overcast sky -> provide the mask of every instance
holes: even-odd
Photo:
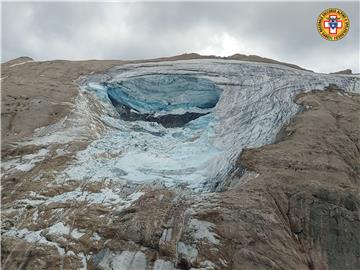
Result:
[[[221,3],[188,2],[168,3],[94,3],[74,2],[52,3],[47,2],[17,3],[2,3],[2,62],[21,56],[29,56],[37,60],[67,59],[71,60],[88,59],[141,59],[168,56],[191,52],[227,56],[235,53],[254,54],[296,64],[320,72],[327,72],[350,68],[359,73],[359,2],[301,2],[297,3],[277,2],[267,3],[257,2],[249,3],[243,2]],[[316,27],[316,18],[325,8],[336,7],[343,9],[349,16],[351,23],[349,34],[343,40],[331,42],[324,40],[318,33]]]

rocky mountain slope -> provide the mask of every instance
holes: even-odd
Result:
[[[116,61],[57,61],[37,62],[27,57],[2,64],[2,268],[7,269],[232,269],[358,269],[360,265],[360,197],[359,193],[360,151],[360,78],[356,75],[337,75],[318,74],[279,63],[262,63],[184,55],[177,58],[130,62]]]

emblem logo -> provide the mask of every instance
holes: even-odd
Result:
[[[348,33],[350,25],[350,21],[348,17],[345,12],[340,9],[336,8],[330,8],[325,10],[318,16],[317,23],[317,28],[320,35],[325,39],[330,41],[334,41],[342,39]]]

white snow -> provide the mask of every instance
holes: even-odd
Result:
[[[35,210],[35,211],[32,216],[32,221],[36,222],[36,220],[37,220],[39,215],[38,214],[38,210]]]
[[[33,60],[30,60],[26,61],[14,64],[13,64],[8,67],[12,67],[27,64],[25,63],[33,62]]]
[[[70,231],[70,229],[69,227],[64,225],[62,222],[60,222],[55,224],[50,227],[49,228],[49,234],[62,235],[68,235]]]
[[[43,230],[35,231],[30,231],[27,229],[21,229],[19,230],[15,228],[11,228],[11,229],[7,231],[2,235],[16,237],[24,240],[31,243],[44,244],[44,245],[55,246],[60,256],[63,256],[65,253],[64,249],[60,247],[57,243],[49,241],[41,234]]]
[[[82,268],[79,269],[82,270],[87,270],[87,259],[84,253],[82,252],[80,253],[79,254],[80,258],[81,256],[82,266],[83,264]]]
[[[208,260],[204,260],[206,261],[201,262],[201,266],[203,267],[207,267],[205,268],[209,270],[215,269],[215,264],[212,262]]]
[[[89,238],[94,241],[98,241],[102,239],[101,238],[95,231],[92,236]]]
[[[43,148],[44,149],[40,149],[37,153],[33,154],[24,155],[18,158],[2,161],[1,166],[6,172],[7,173],[11,173],[17,171],[27,172],[34,168],[37,163],[44,160],[48,154],[48,150]]]
[[[140,251],[136,252],[126,251],[122,251],[124,252],[107,252],[98,265],[101,269],[106,270],[110,270],[114,269],[121,270],[146,270],[147,264],[147,260],[145,254]]]
[[[71,251],[67,251],[66,254],[68,256],[76,256],[74,252],[70,250]]]
[[[189,224],[189,228],[193,231],[194,237],[194,238],[199,240],[201,239],[205,239],[210,243],[217,245],[220,241],[217,239],[217,235],[211,231],[212,229],[215,225],[212,223],[195,219],[191,219]]]
[[[76,200],[78,202],[82,201],[86,201],[90,204],[102,204],[108,206],[117,205],[118,209],[122,208],[126,208],[130,206],[141,197],[145,193],[138,191],[131,194],[127,196],[120,194],[120,190],[115,190],[108,188],[103,188],[100,192],[90,193],[92,192],[82,191],[79,187],[77,189],[57,195],[56,196],[47,198],[45,202],[47,204],[57,202],[63,202],[72,201]]]
[[[153,270],[176,270],[173,263],[169,261],[161,260],[163,259],[159,259],[155,261],[154,265]]]
[[[48,234],[52,235],[63,236],[70,236],[75,239],[80,239],[85,233],[79,231],[75,228],[71,229],[69,226],[65,225],[61,222],[59,222],[55,224],[48,228]]]
[[[177,256],[180,257],[186,258],[188,260],[192,262],[195,260],[198,255],[198,250],[194,247],[183,242],[178,242],[177,245]]]

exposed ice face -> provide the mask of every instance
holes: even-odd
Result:
[[[197,111],[203,109],[214,108],[219,99],[221,92],[211,80],[183,75],[147,75],[142,77],[120,81],[117,80],[109,82],[105,82],[104,85],[107,89],[108,95],[110,99],[126,105],[141,113],[167,113],[178,110],[191,111]]]
[[[184,61],[164,62],[128,65],[112,68],[104,74],[91,75],[81,80],[82,91],[93,94],[106,110],[102,118],[106,125],[111,127],[107,133],[90,144],[86,150],[78,153],[78,162],[67,169],[66,174],[72,179],[85,179],[100,180],[106,178],[139,182],[150,181],[161,181],[168,185],[187,184],[196,189],[207,185],[214,186],[232,171],[237,157],[245,147],[258,147],[272,142],[283,124],[295,115],[300,108],[293,102],[294,96],[301,91],[322,90],[331,83],[347,91],[359,91],[359,77],[318,74],[277,65],[225,60],[191,60]],[[183,115],[190,112],[199,113],[198,117],[175,127],[167,126],[154,118],[169,115]],[[115,107],[119,104],[127,107],[128,112],[134,112],[145,117],[124,119],[120,109]]]
[[[181,127],[190,122],[200,117],[209,113],[211,108],[214,108],[220,97],[220,91],[211,80],[181,75],[149,75],[123,81],[106,82],[102,84],[106,90],[108,97],[119,114],[121,119],[129,121],[144,121],[160,123],[163,127]]]

